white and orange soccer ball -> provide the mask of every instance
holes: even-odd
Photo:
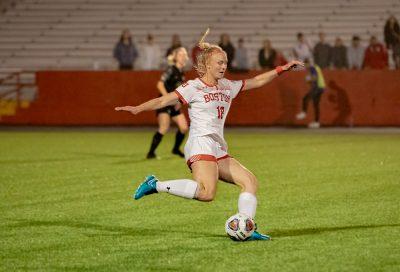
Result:
[[[225,227],[226,232],[228,236],[232,239],[236,241],[244,241],[248,239],[253,233],[255,230],[255,223],[253,219],[245,214],[237,213],[229,218],[226,222]]]

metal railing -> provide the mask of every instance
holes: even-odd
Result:
[[[20,109],[21,107],[22,96],[24,91],[24,88],[29,87],[36,87],[36,77],[34,76],[35,79],[31,83],[22,82],[21,79],[22,75],[27,74],[36,74],[32,71],[8,71],[10,72],[4,71],[0,71],[0,74],[6,75],[0,78],[0,86],[7,86],[11,89],[0,93],[0,101],[5,102],[16,101],[16,110]],[[1,103],[0,107],[5,105]]]

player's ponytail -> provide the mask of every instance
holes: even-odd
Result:
[[[208,27],[207,29],[199,41],[199,43],[198,44],[201,49],[204,50],[210,47],[210,44],[205,42],[204,42],[207,35],[209,34],[210,30]]]

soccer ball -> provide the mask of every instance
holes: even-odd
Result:
[[[226,222],[225,227],[226,232],[228,236],[232,239],[236,241],[244,241],[248,239],[253,233],[255,230],[255,223],[253,219],[245,214],[237,213],[229,218]]]

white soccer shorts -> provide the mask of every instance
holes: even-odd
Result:
[[[194,162],[203,160],[208,161],[213,161],[217,162],[219,160],[224,159],[230,157],[227,152],[227,148],[226,144],[222,144],[214,139],[210,135],[200,136],[189,137],[185,145],[184,150],[185,157],[188,166],[191,170],[191,166]]]

